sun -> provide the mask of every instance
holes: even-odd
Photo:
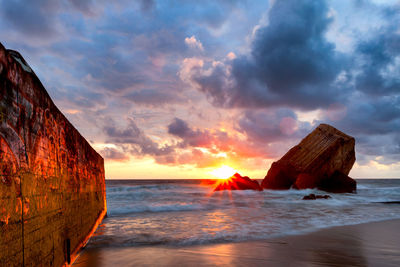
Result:
[[[224,165],[219,168],[212,171],[209,173],[211,174],[219,179],[225,179],[229,178],[237,172],[236,170],[231,167]]]

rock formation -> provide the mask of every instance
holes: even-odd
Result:
[[[218,183],[214,190],[214,191],[229,190],[256,190],[260,191],[264,190],[262,188],[256,180],[253,180],[246,176],[242,177],[240,174],[236,173],[234,175],[227,179],[218,181]]]
[[[273,163],[267,174],[261,184],[263,188],[270,189],[288,189],[292,187],[297,189],[316,188],[326,191],[335,193],[352,192],[356,191],[356,181],[347,176],[351,169],[355,161],[355,139],[327,124],[320,124],[316,129],[307,136],[297,145],[292,148],[279,160]]]
[[[322,190],[327,191],[334,193],[351,192],[355,191],[356,189],[356,181],[348,176],[348,175],[342,173],[338,171],[337,171],[329,178],[331,179],[322,179],[318,187],[318,188]]]

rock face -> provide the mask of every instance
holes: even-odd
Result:
[[[90,145],[58,109],[33,71],[18,52],[6,49],[0,44],[0,209],[0,266],[66,266],[72,261],[106,213],[106,206],[104,160]]]
[[[331,179],[323,179],[320,183],[318,187],[319,189],[330,192],[335,193],[352,192],[356,190],[356,181],[348,176],[338,171],[337,171],[329,178]]]
[[[256,180],[253,180],[246,176],[242,177],[240,174],[236,173],[231,177],[227,179],[219,181],[217,186],[215,187],[214,191],[229,190],[256,190],[260,191],[264,190],[262,188]]]
[[[292,148],[279,160],[273,163],[262,183],[262,187],[268,189],[288,189],[292,187],[297,189],[316,188],[327,191],[336,193],[347,192],[354,192],[356,189],[356,181],[347,176],[351,169],[355,161],[355,139],[327,124],[320,124],[316,129],[307,136],[297,145]]]

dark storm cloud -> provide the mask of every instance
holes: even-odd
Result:
[[[397,25],[399,21],[397,12],[388,12],[385,8],[379,11],[388,24],[363,38],[357,37],[361,41],[356,42],[354,54],[339,54],[335,49],[334,45],[325,39],[325,34],[333,19],[327,15],[329,9],[323,1],[303,1],[299,4],[288,1],[277,1],[269,13],[269,24],[257,31],[250,54],[238,57],[230,63],[218,64],[205,72],[194,68],[192,79],[200,86],[200,90],[209,96],[212,102],[217,106],[248,108],[238,120],[238,130],[260,146],[264,143],[270,143],[300,139],[312,129],[311,124],[299,122],[293,112],[278,107],[287,106],[313,110],[322,107],[325,115],[318,123],[329,123],[356,137],[359,163],[364,164],[372,159],[384,164],[394,163],[400,161],[399,146],[400,120],[400,83],[399,76],[400,36]],[[274,110],[253,110],[256,108],[273,106],[279,108]]]
[[[168,133],[179,137],[184,140],[184,144],[189,145],[195,147],[206,147],[210,146],[213,142],[213,138],[209,131],[205,130],[201,130],[197,129],[195,130],[189,127],[187,123],[181,119],[175,118],[172,123],[168,125]]]
[[[189,127],[187,123],[183,120],[178,118],[175,118],[172,123],[168,125],[168,133],[182,138],[190,134],[192,131]]]
[[[114,122],[109,121],[107,126],[104,127],[104,131],[107,136],[107,142],[127,146],[127,151],[133,154],[157,156],[166,155],[174,152],[174,147],[166,145],[160,147],[157,143],[150,139],[136,124],[133,119],[129,118],[128,121],[127,126],[121,129],[116,126]]]
[[[397,25],[399,25],[399,7],[394,7],[390,9],[386,7],[381,8],[376,6],[384,21],[383,25],[370,31],[366,38],[360,38],[355,47],[353,68],[354,72],[354,85],[355,91],[349,100],[346,106],[345,116],[339,120],[332,120],[326,115],[323,120],[330,123],[355,137],[359,164],[363,164],[372,159],[384,164],[391,164],[400,160],[399,140],[400,126],[400,83],[399,76],[400,36]]]
[[[269,25],[258,30],[254,42],[252,54],[256,65],[256,76],[265,83],[270,91],[278,93],[294,93],[305,85],[323,85],[333,80],[336,76],[338,72],[337,63],[334,52],[334,45],[326,41],[324,34],[332,20],[327,17],[328,7],[325,1],[299,1],[277,1],[269,14]]]
[[[48,37],[56,32],[53,13],[58,10],[59,4],[57,1],[45,0],[27,1],[11,0],[2,0],[0,3],[1,8],[0,13],[4,21],[12,27],[26,35],[33,37]]]
[[[215,67],[211,74],[200,74],[193,77],[196,82],[200,85],[200,89],[211,97],[216,104],[231,107],[264,107],[280,105],[288,105],[305,109],[314,109],[345,98],[346,94],[346,88],[335,86],[335,79],[344,68],[345,62],[344,58],[335,51],[335,46],[326,40],[325,34],[332,20],[328,15],[328,7],[325,1],[311,1],[307,0],[297,1],[276,1],[269,13],[269,24],[257,30],[253,43],[251,55],[236,58],[231,65],[232,73],[228,73],[220,66]]]
[[[395,18],[393,20],[394,23],[383,29],[380,29],[378,33],[371,38],[358,44],[357,51],[360,55],[362,60],[361,67],[361,72],[356,79],[356,85],[357,89],[365,93],[375,96],[383,95],[400,94],[400,85],[399,72],[400,64],[397,59],[400,55],[400,35],[397,25],[399,25],[400,20]]]
[[[324,120],[330,122],[336,125],[344,131],[354,135],[382,135],[400,133],[400,96],[390,96],[371,99],[366,96],[363,97],[359,96],[356,98],[351,100],[345,112],[346,114],[343,118],[337,121],[330,119],[328,115],[322,118]]]
[[[380,163],[385,164],[390,164],[395,163],[400,161],[400,140],[398,135],[387,134],[389,135],[382,135],[378,136],[370,135],[363,135],[356,139],[357,145],[357,152],[362,155],[364,160],[367,161],[371,159],[375,160]]]

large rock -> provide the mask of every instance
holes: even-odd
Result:
[[[221,180],[219,180],[214,190],[214,191],[229,190],[256,190],[260,191],[264,190],[262,188],[256,180],[253,180],[246,176],[242,177],[240,174],[236,173],[234,175],[227,179]]]
[[[299,189],[312,188],[318,188],[326,191],[335,192],[354,192],[356,189],[356,181],[347,176],[351,169],[355,161],[355,139],[327,124],[320,124],[316,129],[307,136],[297,145],[292,148],[279,160],[273,163],[267,174],[261,184],[263,188],[270,189],[288,189],[292,187]]]
[[[356,181],[347,175],[337,171],[330,178],[321,180],[321,181],[318,186],[319,189],[335,193],[341,193],[352,192],[356,191]]]

